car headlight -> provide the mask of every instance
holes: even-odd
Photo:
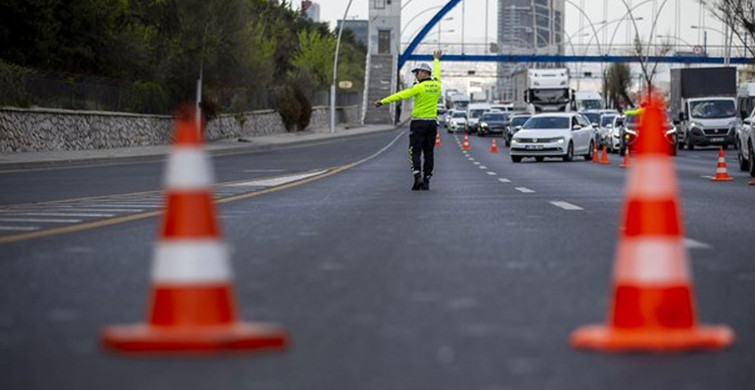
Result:
[[[511,140],[511,143],[514,144],[518,144],[519,142],[519,140],[515,138]]]
[[[561,137],[562,138],[558,138],[554,141],[559,144],[563,144],[565,142],[565,138]]]
[[[636,136],[638,133],[634,130],[630,129],[626,129],[625,132],[628,134]]]
[[[489,125],[485,122],[481,122],[478,124],[482,127],[486,127]]]

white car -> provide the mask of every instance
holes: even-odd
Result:
[[[575,155],[581,155],[588,161],[592,159],[594,141],[593,137],[594,129],[580,113],[551,113],[532,116],[514,136],[511,143],[510,153],[512,162],[518,163],[525,157],[534,157],[538,162],[542,161],[547,157],[561,158],[565,161],[571,161]]]
[[[598,146],[601,147],[605,146],[608,147],[608,140],[611,135],[614,125],[613,127],[614,119],[619,115],[618,111],[613,113],[607,113],[601,114],[599,119],[598,140]]]
[[[449,121],[447,129],[448,133],[452,133],[460,131],[467,131],[467,116],[466,112],[462,111],[453,111],[449,116]]]
[[[743,171],[748,171],[751,177],[755,177],[755,110],[754,108],[749,117],[743,118],[743,123],[739,126],[736,139],[737,143],[737,152],[739,169]]]
[[[613,153],[617,153],[620,149],[621,145],[622,127],[624,126],[624,122],[625,118],[621,115],[617,115],[614,119],[611,127],[607,133],[605,138],[607,151]]]

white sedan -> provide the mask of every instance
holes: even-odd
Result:
[[[520,131],[515,134],[511,143],[510,155],[513,162],[518,163],[525,157],[533,157],[538,161],[542,161],[547,157],[561,158],[565,161],[571,161],[575,155],[581,155],[587,160],[591,160],[594,146],[594,130],[581,114],[575,113],[550,113],[536,115],[527,120]]]

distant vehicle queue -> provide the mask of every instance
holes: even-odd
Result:
[[[569,162],[576,156],[591,158],[595,148],[622,155],[629,151],[641,135],[638,129],[642,111],[641,107],[623,110],[608,109],[600,93],[593,91],[575,91],[569,88],[569,78],[567,69],[524,69],[513,74],[514,101],[504,104],[472,102],[463,94],[453,91],[439,107],[438,124],[449,133],[463,132],[480,136],[500,136],[511,150],[512,161],[518,162],[527,157],[534,157],[538,162],[547,157],[557,157]],[[742,83],[737,89],[735,68],[727,67],[671,69],[671,96],[668,102],[667,122],[664,127],[670,155],[676,155],[679,148],[692,150],[696,147],[714,146],[726,149],[730,146],[736,147],[739,167],[755,178],[755,81]]]

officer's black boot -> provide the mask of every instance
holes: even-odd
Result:
[[[416,191],[422,189],[423,185],[423,181],[421,173],[415,173],[414,176],[414,183],[411,189],[412,191]]]
[[[430,175],[426,176],[424,176],[423,182],[421,188],[421,190],[429,190],[430,188],[430,180],[432,176]]]

